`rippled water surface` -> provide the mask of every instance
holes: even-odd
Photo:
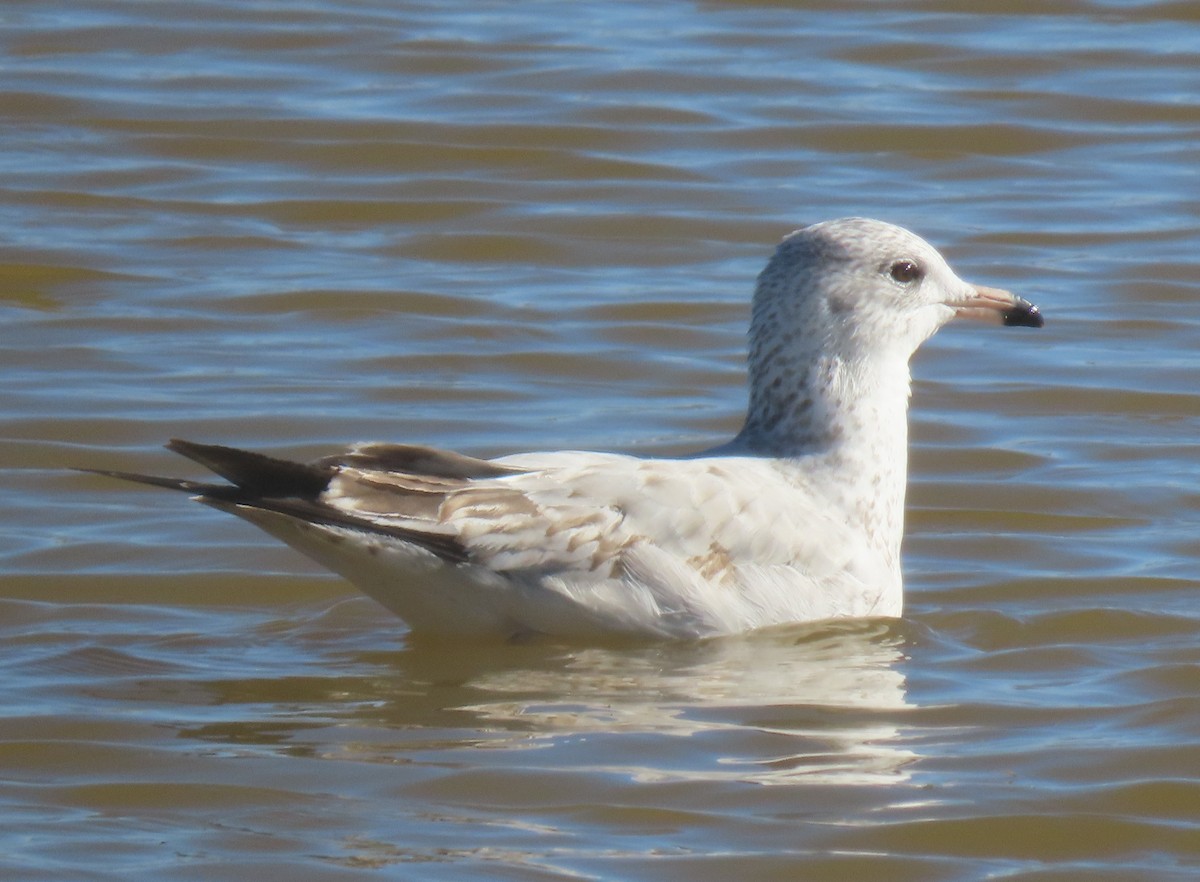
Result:
[[[1197,589],[1200,279],[1200,10],[1187,2],[643,3],[128,2],[29,0],[0,8],[0,316],[0,519],[0,877],[17,880],[474,879],[1195,879],[1200,871],[1200,593]],[[72,465],[189,473],[158,445],[172,435],[313,455],[361,438],[416,441],[485,454],[558,446],[673,453],[710,445],[737,429],[743,404],[742,343],[752,280],[779,237],[802,223],[852,213],[911,226],[942,248],[964,277],[1013,289],[1043,306],[1044,331],[948,327],[916,358],[905,620],[800,628],[706,643],[621,646],[481,645],[415,641],[376,605],[250,528],[179,498],[66,471]]]

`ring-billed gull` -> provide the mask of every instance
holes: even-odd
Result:
[[[786,236],[757,280],[749,338],[749,404],[743,428],[729,443],[687,458],[659,459],[580,451],[530,453],[486,460],[420,446],[370,443],[305,464],[225,447],[174,440],[167,447],[209,468],[230,483],[209,483],[120,472],[104,474],[193,493],[199,501],[242,517],[348,579],[420,633],[587,636],[609,633],[681,638],[725,634],[779,624],[840,617],[899,616],[902,609],[901,547],[907,459],[908,362],[920,344],[955,316],[1029,327],[1043,325],[1038,307],[1007,292],[961,281],[934,248],[909,231],[874,220],[849,217],[806,227]]]

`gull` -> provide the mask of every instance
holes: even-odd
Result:
[[[899,617],[903,606],[901,551],[907,464],[907,411],[911,388],[909,361],[921,343],[955,316],[1009,326],[1042,327],[1039,308],[1007,291],[965,283],[932,246],[904,228],[865,218],[842,218],[804,227],[783,238],[756,282],[749,333],[747,414],[740,432],[726,444],[689,456],[667,459],[584,451],[522,453],[488,460],[418,445],[366,442],[306,464],[223,446],[173,440],[166,447],[209,469],[225,482],[209,482],[103,470],[101,474],[190,493],[202,503],[243,518],[348,580],[406,622],[413,634],[586,638],[608,635],[689,639],[737,633],[775,625],[850,617]]]

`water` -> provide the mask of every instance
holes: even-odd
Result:
[[[1200,11],[1174,2],[983,5],[934,0],[890,4],[608,3],[41,2],[1,9],[0,331],[0,671],[0,876],[17,880],[306,879],[1193,879],[1200,870],[1200,620],[1196,596],[1200,399],[1197,392]],[[751,281],[779,237],[800,224],[857,212],[901,223],[941,246],[964,277],[1013,289],[1044,308],[1044,331],[949,327],[916,358],[905,620],[808,627],[698,644],[492,646],[415,641],[367,600],[247,527],[184,500],[65,471],[71,465],[192,473],[158,447],[173,435],[315,456],[351,439],[409,440],[487,454],[563,446],[665,453],[697,449],[735,431],[743,402],[742,346]]]

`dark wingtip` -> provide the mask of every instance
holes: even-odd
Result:
[[[331,466],[300,463],[221,445],[201,444],[180,439],[173,439],[165,446],[170,450],[196,462],[235,485],[245,496],[313,498],[326,488],[334,471]]]
[[[197,494],[207,494],[211,492],[219,492],[223,489],[229,489],[221,486],[207,483],[161,476],[112,470],[74,467],[72,471],[88,474],[93,474],[125,481]]]
[[[1034,304],[1021,300],[1017,305],[1002,314],[1002,322],[1004,326],[1019,327],[1042,328],[1044,324],[1044,319],[1039,308]]]

